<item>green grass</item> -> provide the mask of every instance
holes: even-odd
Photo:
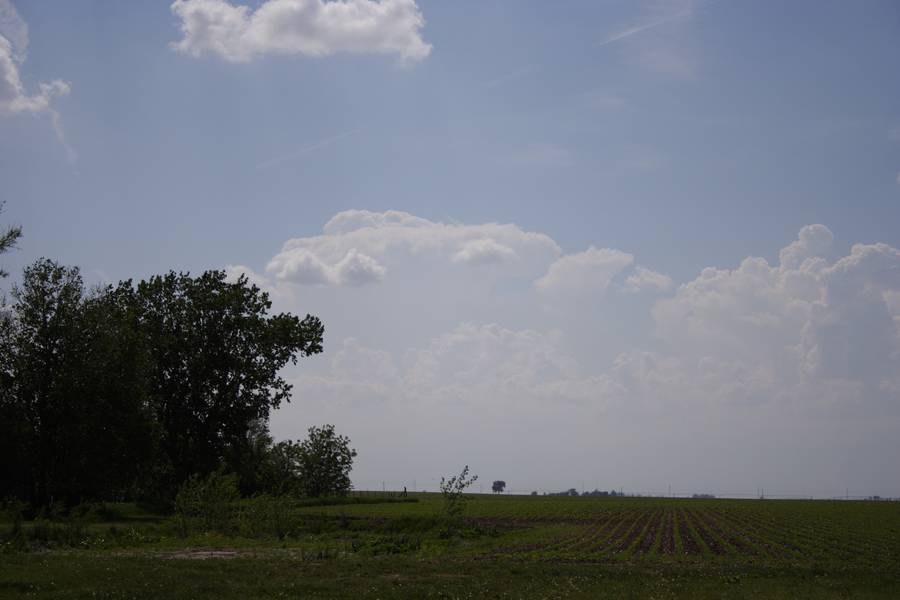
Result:
[[[516,597],[793,598],[900,597],[900,502],[779,501],[472,496],[466,507],[466,522],[449,531],[439,517],[441,498],[433,494],[414,494],[416,502],[366,503],[294,502],[273,518],[271,509],[248,511],[245,500],[234,509],[245,515],[215,532],[192,530],[183,538],[174,518],[145,512],[130,504],[91,510],[77,520],[25,522],[17,544],[5,533],[0,563],[0,597],[71,598],[129,598],[436,597],[455,598]],[[12,526],[0,523],[0,533]]]

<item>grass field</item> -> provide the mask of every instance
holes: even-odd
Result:
[[[714,500],[631,498],[472,496],[467,505],[465,522],[449,530],[440,517],[441,497],[421,493],[408,502],[302,506],[297,503],[272,507],[244,503],[239,515],[218,527],[192,526],[185,532],[173,517],[147,513],[127,504],[104,507],[79,519],[26,522],[17,539],[7,533],[0,559],[0,597],[73,598],[134,598],[441,597],[454,598],[511,597],[795,598],[900,597],[900,502]]]

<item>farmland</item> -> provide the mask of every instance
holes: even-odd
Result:
[[[420,596],[447,597],[592,597],[628,594],[659,597],[896,597],[900,591],[900,502],[742,500],[517,496],[470,496],[463,521],[449,534],[440,520],[441,497],[418,493],[405,501],[303,506],[294,502],[280,518],[276,534],[252,521],[263,513],[244,510],[246,516],[216,530],[195,529],[181,536],[172,517],[147,513],[127,505],[80,522],[25,522],[26,546],[0,554],[0,597],[259,597]]]

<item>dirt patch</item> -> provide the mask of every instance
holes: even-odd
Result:
[[[168,555],[164,558],[180,560],[202,560],[218,558],[234,558],[238,556],[238,551],[233,549],[194,549],[175,552]]]
[[[646,526],[645,531],[634,551],[635,554],[640,555],[649,554],[656,545],[658,530],[664,527],[664,521],[668,515],[659,509],[652,518],[652,520],[648,526]]]
[[[674,522],[674,515],[671,509],[666,509],[664,529],[663,528],[660,550],[661,553],[667,555],[672,555],[676,553]]]

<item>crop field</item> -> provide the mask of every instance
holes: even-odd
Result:
[[[84,523],[37,521],[24,523],[25,546],[13,549],[8,540],[0,557],[0,597],[78,598],[83,597],[410,597],[657,597],[780,597],[791,598],[900,597],[900,502],[886,502],[500,496],[470,496],[462,519],[450,531],[441,517],[442,498],[435,494],[416,494],[402,502],[353,498],[335,505],[291,504],[274,531],[242,519],[216,530],[197,528],[180,534],[175,518],[126,507]]]
[[[848,564],[871,567],[900,565],[900,502],[874,502],[696,499],[556,497],[492,497],[480,497],[469,503],[467,514],[472,523],[494,526],[504,534],[493,540],[486,556],[520,559],[557,559],[570,561],[679,562],[790,565]],[[436,497],[414,504],[379,504],[304,510],[363,519],[410,517],[435,511]]]

